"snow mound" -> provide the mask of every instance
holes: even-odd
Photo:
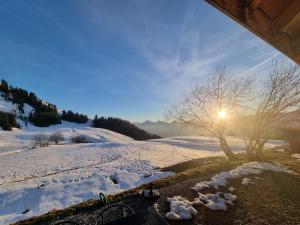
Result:
[[[295,174],[294,172],[290,170],[286,167],[278,164],[274,164],[263,162],[252,162],[241,165],[232,170],[224,172],[222,172],[212,177],[210,181],[205,181],[197,183],[192,189],[197,190],[195,191],[200,191],[205,188],[212,187],[216,188],[217,189],[221,186],[227,186],[228,182],[229,179],[233,179],[238,178],[252,174],[260,174],[264,171],[284,172],[286,173]]]
[[[168,202],[170,202],[170,212],[166,213],[166,218],[172,220],[188,220],[190,219],[197,214],[197,210],[193,207],[194,204],[198,204],[198,202],[191,202],[184,198],[180,196],[175,196],[172,198],[167,198]]]
[[[203,194],[199,193],[199,198],[200,202],[208,208],[214,210],[222,210],[226,211],[227,209],[227,205],[233,205],[233,201],[235,201],[237,197],[237,196],[230,194],[232,193],[226,193],[218,192],[215,194]]]
[[[242,183],[242,185],[248,186],[247,185],[255,183],[249,178],[243,178]]]
[[[233,193],[236,189],[234,187],[230,187],[228,188],[229,192]]]
[[[212,210],[221,210],[226,211],[228,207],[227,205],[233,205],[233,200],[234,202],[237,198],[238,197],[230,193],[217,192],[216,194],[205,194],[199,193],[199,198],[194,199],[194,201],[189,201],[185,198],[181,196],[175,196],[172,198],[167,198],[167,200],[170,204],[170,211],[166,213],[165,217],[168,219],[173,220],[188,220],[193,218],[197,213],[197,211],[193,206],[201,204]]]

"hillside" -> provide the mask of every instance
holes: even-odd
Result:
[[[0,84],[0,128],[10,131],[12,128],[33,129],[36,127],[48,127],[62,124],[63,128],[66,122],[70,122],[73,123],[73,127],[91,127],[102,128],[117,132],[138,140],[144,140],[158,138],[160,137],[149,133],[137,127],[128,121],[117,118],[107,117],[109,118],[99,117],[95,116],[94,120],[88,118],[87,115],[73,112],[70,110],[65,111],[57,108],[57,106],[39,98],[33,93],[20,88],[17,88],[10,85],[3,79]]]
[[[123,135],[104,129],[85,127],[74,128],[74,123],[65,122],[45,128],[33,127],[29,129],[14,129],[10,132],[0,131],[0,178],[0,199],[6,199],[5,204],[0,204],[0,224],[4,225],[34,216],[43,214],[54,209],[61,209],[91,199],[97,199],[100,191],[106,194],[115,194],[161,178],[172,175],[173,173],[157,169],[193,159],[214,156],[223,156],[216,139],[211,137],[178,137],[159,139],[147,141],[136,141]],[[47,136],[59,130],[66,139],[58,145],[51,143],[48,147],[38,148],[32,148],[35,135],[42,133]],[[237,138],[229,138],[230,143],[235,151],[242,151],[244,142]],[[70,142],[71,137],[84,134],[90,143],[75,144]],[[283,144],[281,142],[271,142],[266,146],[271,147]],[[23,215],[25,209],[31,210]]]

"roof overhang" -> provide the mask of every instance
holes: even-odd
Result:
[[[209,3],[233,19],[264,40],[299,64],[300,64],[300,0],[205,0]]]

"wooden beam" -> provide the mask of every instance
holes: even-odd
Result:
[[[246,5],[239,1],[223,0],[206,0],[207,2],[215,7],[228,16],[249,30],[280,51],[285,54],[299,64],[300,64],[300,42],[298,38],[294,37],[299,35],[297,35],[298,26],[296,26],[298,23],[297,19],[300,15],[300,0],[295,0],[290,3],[281,15],[277,18],[275,22],[272,16],[267,16],[263,10],[259,6],[262,1],[257,0],[251,1],[245,1]],[[247,11],[251,11],[251,15],[250,17],[247,17]],[[273,2],[271,0],[267,2],[270,4]],[[252,12],[250,8],[251,6],[254,10]],[[283,29],[284,31],[278,30]]]
[[[262,0],[252,0],[249,7],[251,11],[257,10],[255,9],[258,7]]]
[[[283,32],[288,28],[290,23],[292,23],[293,19],[297,17],[298,14],[300,14],[300,1],[298,0],[294,0],[294,1],[290,3],[283,13],[274,21],[274,24],[277,30],[281,32]]]

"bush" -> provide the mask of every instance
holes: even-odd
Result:
[[[73,143],[88,143],[89,142],[85,136],[81,135],[73,137],[71,139],[72,144]]]
[[[44,134],[40,133],[42,134],[36,134],[34,137],[34,146],[37,147],[47,147],[49,144],[48,137]]]
[[[55,132],[49,137],[49,141],[51,142],[55,142],[53,143],[58,144],[59,142],[64,141],[64,138],[62,134],[60,133],[62,132]]]

